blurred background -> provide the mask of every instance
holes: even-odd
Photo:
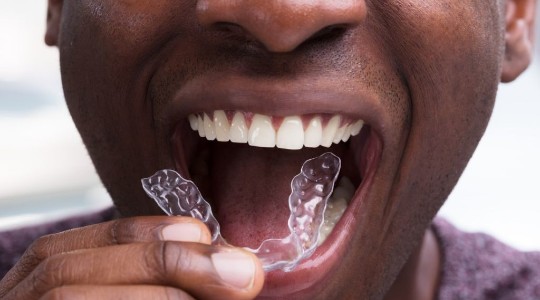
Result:
[[[47,0],[0,1],[0,231],[102,209],[111,205],[109,197],[101,185],[63,101],[57,49],[45,47],[43,40]],[[440,214],[464,230],[486,232],[522,250],[540,249],[540,151],[540,52],[537,47],[536,60],[523,76],[513,83],[501,86],[493,117],[485,136],[464,174]],[[540,25],[536,32],[540,43]]]

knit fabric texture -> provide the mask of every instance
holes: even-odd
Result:
[[[498,299],[503,300],[531,300],[540,299],[540,252],[521,252],[500,242],[492,237],[482,233],[466,233],[459,230],[444,219],[437,218],[432,225],[438,239],[442,255],[442,269],[438,299],[443,300],[480,299],[493,300]]]

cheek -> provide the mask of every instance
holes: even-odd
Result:
[[[384,17],[388,21],[392,36],[390,42],[409,86],[413,110],[412,121],[413,130],[424,139],[418,140],[433,150],[448,154],[443,161],[447,161],[453,155],[458,152],[462,153],[460,160],[468,159],[484,131],[490,116],[500,75],[500,55],[503,42],[500,27],[500,18],[497,4],[478,0],[462,1],[428,0],[404,0],[382,5],[387,13]]]
[[[146,88],[151,77],[163,43],[170,39],[170,35],[181,36],[182,31],[192,30],[185,25],[185,15],[193,15],[187,6],[189,1],[158,0],[148,1],[102,0],[64,1],[63,15],[59,45],[64,92],[68,107],[77,127],[102,179],[114,197],[122,198],[129,194],[129,190],[115,192],[127,182],[136,182],[146,174],[145,169],[155,169],[159,159],[154,141],[158,140],[153,129],[152,103],[146,99],[147,92]]]
[[[102,136],[111,135],[110,120],[115,120],[115,130],[129,130],[130,120],[136,119],[151,122],[148,112],[152,110],[145,98],[147,83],[153,72],[159,51],[172,35],[182,37],[182,32],[192,30],[184,24],[189,24],[186,17],[192,15],[190,1],[155,0],[151,1],[119,0],[78,0],[64,3],[62,28],[60,38],[60,56],[64,89],[70,110],[75,121],[84,139],[87,125],[92,123],[92,132],[101,132]]]
[[[128,119],[150,117],[148,113],[153,109],[145,98],[147,94],[146,88],[158,65],[161,56],[166,50],[169,43],[176,40],[184,40],[193,35],[195,20],[193,1],[159,0],[149,1],[127,0],[81,0],[65,2],[64,6],[63,19],[60,40],[60,55],[64,87],[69,107],[75,120],[79,127],[85,125],[85,113],[93,120],[100,119],[115,119],[117,123],[129,123]]]
[[[432,109],[434,113],[456,117],[467,112],[474,112],[475,102],[492,99],[500,76],[500,56],[503,39],[500,28],[499,15],[495,5],[484,4],[474,0],[468,1],[455,1],[433,0],[428,1],[406,0],[393,5],[391,19],[396,31],[391,42],[399,58],[399,64],[409,82],[414,105],[420,106],[419,109]],[[480,105],[490,104],[485,102]]]
[[[500,56],[503,40],[501,35],[500,18],[497,5],[490,1],[401,0],[380,2],[372,6],[380,11],[388,32],[388,42],[409,89],[411,112],[410,130],[403,158],[404,163],[399,172],[399,195],[410,200],[402,202],[405,206],[421,208],[401,214],[406,220],[429,220],[445,200],[459,178],[485,130],[490,117],[500,76]]]
[[[106,42],[111,47],[117,48],[118,53],[139,52],[152,44],[158,42],[171,35],[190,30],[187,25],[195,19],[195,5],[193,1],[157,0],[150,1],[130,0],[78,0],[64,3],[64,25],[69,27],[69,31],[76,33],[88,33],[93,35],[86,37],[95,42]]]

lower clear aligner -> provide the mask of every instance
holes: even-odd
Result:
[[[266,272],[277,270],[288,272],[293,270],[302,261],[310,257],[317,248],[320,236],[320,231],[324,221],[324,213],[327,207],[328,200],[333,191],[341,166],[341,159],[332,153],[328,152],[318,157],[305,161],[301,168],[301,172],[291,180],[291,193],[288,200],[290,211],[290,216],[288,221],[289,235],[281,239],[268,239],[262,242],[258,249],[244,248],[256,255],[260,260]],[[208,226],[212,236],[212,245],[230,246],[220,234],[220,225],[214,216],[210,205],[202,196],[198,188],[192,181],[184,179],[180,174],[173,170],[160,170],[152,176],[141,180],[144,190],[159,206],[169,216],[188,216],[200,220]]]

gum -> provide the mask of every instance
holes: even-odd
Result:
[[[279,239],[267,239],[256,249],[244,248],[256,255],[261,261],[266,272],[277,270],[288,272],[293,270],[302,261],[310,257],[317,248],[321,228],[324,221],[324,215],[330,195],[331,195],[341,167],[341,159],[332,153],[327,152],[318,157],[307,160],[301,167],[301,172],[291,180],[291,193],[288,200],[290,211],[288,226],[290,234],[286,237]],[[202,196],[198,188],[192,181],[184,179],[180,174],[173,170],[160,170],[152,176],[141,180],[144,190],[168,216],[189,216],[200,220],[208,226],[212,236],[212,245],[230,246],[221,235],[219,223],[214,216],[210,205]]]

